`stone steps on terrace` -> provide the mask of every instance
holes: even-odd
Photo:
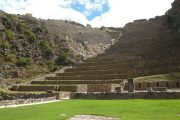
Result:
[[[142,60],[138,59],[132,59],[128,58],[128,59],[123,60],[125,59],[114,59],[105,61],[101,60],[103,61],[86,61],[82,63],[77,64],[74,66],[78,67],[93,66],[103,65],[112,64],[121,64],[119,63],[123,64],[136,63]]]
[[[82,71],[75,71],[71,72],[57,73],[56,76],[69,76],[84,75],[96,75],[111,74],[118,74],[127,73],[127,71],[132,71],[133,69],[124,68],[122,69],[110,69],[100,70],[96,70]]]
[[[136,69],[135,68],[133,69],[118,69],[102,70],[93,71],[95,70],[90,71],[92,70],[88,71],[81,71],[71,72],[59,73],[58,72],[56,76],[72,76],[91,75],[91,74],[96,75],[112,74],[125,74],[129,72],[135,74],[143,75],[144,74],[153,73],[158,72],[159,74],[159,71],[163,71],[163,72],[167,71],[166,67],[161,68],[158,67],[149,69],[148,68]],[[180,69],[178,67],[174,67],[170,68],[170,67],[167,69],[174,71],[179,71]]]
[[[27,86],[25,85],[21,85],[19,86],[12,86],[10,90],[15,91],[30,91],[28,92],[33,91],[47,91],[51,90],[56,91],[63,91],[72,92],[76,92],[77,90],[77,86],[69,85],[64,86],[56,85],[31,85]]]
[[[119,68],[129,68],[134,67],[134,65],[138,64],[135,62],[131,62],[127,63],[129,62],[125,63],[127,62],[121,63],[115,63],[111,62],[113,63],[103,64],[96,64],[92,66],[90,65],[88,65],[84,66],[86,65],[79,66],[75,66],[71,69],[75,68],[76,69],[85,69],[83,68],[88,69],[90,69],[93,68],[91,69],[96,68],[109,68],[115,66],[119,66]]]
[[[133,54],[124,53],[116,54],[111,53],[113,54],[102,54],[96,55],[98,56],[94,59],[101,59],[114,58],[137,58],[142,56],[138,56]],[[89,59],[93,59],[95,58],[91,58]]]
[[[140,59],[141,57],[142,56],[138,56],[126,55],[117,54],[114,54],[110,55],[104,55],[98,56],[95,58],[90,58],[86,60],[86,62],[97,61],[109,61],[117,59],[125,60],[130,59]]]
[[[101,61],[97,62],[87,62],[74,66],[74,68],[87,68],[87,69],[95,67],[103,67],[107,66],[108,69],[110,65],[111,66],[119,66],[121,68],[134,67],[142,67],[140,66],[144,67],[143,66],[147,67],[150,66],[150,67],[155,66],[161,66],[162,64],[165,65],[163,64],[173,65],[173,64],[177,65],[179,64],[180,66],[180,59],[165,60],[164,59],[160,60],[161,59],[157,60],[145,59],[141,59],[139,60],[134,60],[118,61],[119,60],[115,61],[111,61],[105,62],[103,61],[99,62]]]
[[[105,74],[101,75],[86,75],[72,76],[60,76],[50,77],[46,77],[46,80],[104,80],[119,79],[126,79],[128,75],[129,74]]]
[[[178,72],[180,69],[178,68],[173,67],[171,68],[166,68],[162,69],[164,68],[158,68],[154,69],[150,68],[152,69],[141,70],[143,71],[139,70],[135,70],[137,71],[131,75],[133,78],[138,77],[148,76],[160,74],[167,74],[171,72]]]
[[[98,66],[94,66],[88,67],[90,66],[86,67],[75,67],[70,69],[66,69],[65,72],[69,72],[82,71],[94,71],[92,70],[96,71],[101,70],[116,69],[131,68],[135,67],[132,65],[127,65],[119,64],[115,64],[113,65],[106,65]]]
[[[161,63],[154,63],[153,65],[153,60],[151,64],[151,62],[147,63],[149,62],[144,62],[148,64],[141,64],[143,63],[135,64],[132,63],[128,64],[123,64],[119,63],[119,64],[108,65],[92,66],[76,67],[70,69],[66,69],[65,72],[69,72],[82,71],[94,71],[92,70],[96,71],[101,70],[116,69],[124,69],[122,68],[129,69],[135,69],[133,70],[140,69],[151,69],[159,67],[162,68],[172,67],[173,64],[177,64],[175,65],[180,66],[176,63],[172,63],[174,62],[167,64],[169,63],[164,64],[163,62]],[[179,60],[178,63],[180,64]]]
[[[60,85],[64,84],[62,85],[67,84],[72,84],[70,85],[79,84],[102,84],[113,83],[117,83],[118,84],[124,80],[125,79],[114,79],[110,80],[51,80],[37,81],[31,81],[31,84],[34,85],[34,84],[41,85],[45,85],[43,84],[48,85],[57,85],[62,84]]]
[[[101,75],[116,74],[123,75],[127,77],[136,77],[150,75],[161,74],[171,72],[175,72],[180,71],[180,67],[178,66],[174,67],[166,65],[168,66],[165,66],[164,65],[160,67],[159,66],[155,66],[148,68],[150,67],[138,68],[132,68],[116,69],[111,69],[95,70],[91,70],[81,71],[77,71],[61,73],[57,73],[56,75],[57,77],[59,76],[63,77],[63,76],[65,77],[70,76],[68,77],[72,76],[70,77],[76,76],[97,75]]]

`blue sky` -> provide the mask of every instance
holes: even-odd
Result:
[[[71,8],[78,11],[79,12],[83,13],[86,17],[88,20],[93,20],[95,17],[100,16],[106,12],[108,12],[110,8],[108,2],[106,1],[102,3],[100,2],[101,4],[99,6],[95,6],[97,5],[96,1],[97,2],[96,0],[90,0],[88,1],[92,4],[89,4],[89,8],[87,4],[89,3],[88,2],[84,3],[80,2],[76,0],[74,0],[74,1],[70,6]]]
[[[34,17],[45,19],[60,19],[76,21],[85,25],[88,23],[95,27],[107,26],[120,27],[124,26],[125,24],[134,20],[137,19],[151,18],[157,16],[165,14],[166,11],[171,8],[171,3],[175,0],[0,0],[0,9],[5,11],[6,12],[15,14],[19,14],[32,13]]]

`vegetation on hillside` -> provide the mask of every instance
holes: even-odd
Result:
[[[55,71],[60,66],[70,64],[71,57],[74,62],[75,57],[82,56],[88,53],[91,49],[87,53],[86,48],[90,49],[85,45],[91,44],[92,52],[96,53],[92,50],[99,49],[97,46],[98,45],[102,48],[102,46],[110,45],[110,37],[106,35],[106,32],[112,36],[117,36],[122,29],[123,28],[118,28],[108,27],[110,28],[101,27],[99,31],[99,29],[91,29],[91,27],[86,27],[78,23],[71,21],[46,20],[37,19],[31,16],[23,15],[16,15],[8,14],[0,10],[0,75],[4,78],[18,77],[20,71],[26,71],[23,69],[27,69],[32,68],[29,66],[35,65],[44,70],[43,72]],[[121,47],[117,46],[119,48],[120,48],[127,53],[129,51],[137,51],[138,55],[140,50],[141,53],[145,47],[149,48],[142,54],[146,55],[148,54],[154,56],[152,52],[156,53],[159,57],[161,53],[166,57],[170,54],[176,54],[176,48],[180,44],[170,44],[169,39],[174,38],[167,32],[170,30],[163,30],[167,28],[159,28],[160,24],[157,28],[153,27],[148,30],[154,32],[152,41],[149,40],[149,45],[147,41],[132,43],[132,46],[128,44]],[[167,22],[169,26],[172,30],[176,37],[176,38],[180,38],[180,0],[176,0],[172,5],[172,9],[169,10],[166,14]],[[134,47],[140,44],[144,45],[142,50],[138,47]],[[150,36],[142,38],[145,40]],[[79,57],[79,59],[83,60],[83,57]],[[153,21],[159,20],[160,17],[158,18]],[[37,72],[33,71],[32,73],[39,73]],[[14,75],[17,71],[18,75]],[[160,41],[155,41],[156,38]],[[83,44],[77,44],[81,42]],[[104,43],[101,45],[98,43]],[[175,48],[173,45],[177,45]],[[164,31],[167,33],[162,33]],[[171,48],[174,48],[170,51]],[[157,50],[153,48],[159,49]],[[94,48],[93,43],[95,46]]]
[[[45,69],[47,68],[48,69],[44,71],[53,71],[58,69],[58,66],[64,65],[66,62],[68,58],[68,54],[67,52],[63,59],[61,54],[61,60],[58,53],[62,52],[63,54],[63,50],[64,44],[60,43],[56,43],[59,45],[58,52],[57,50],[55,54],[55,49],[54,44],[56,44],[51,41],[55,39],[54,35],[49,34],[43,21],[37,19],[32,17],[33,16],[26,16],[8,14],[2,11],[0,11],[0,56],[1,60],[0,65],[0,75],[1,73],[4,78],[13,77],[13,69],[15,69],[15,71],[20,72],[24,69],[29,69],[32,67],[27,67],[32,65],[36,65]],[[2,66],[9,66],[8,68]],[[56,62],[53,61],[58,61],[58,65]],[[19,69],[15,68],[17,67],[21,68]],[[34,73],[33,68],[32,70]]]
[[[169,25],[172,29],[178,39],[180,39],[180,1],[179,0],[175,0],[172,4],[172,8],[166,13],[167,23],[168,21]]]

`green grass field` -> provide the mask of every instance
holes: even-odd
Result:
[[[180,115],[178,115],[180,112],[180,100],[67,100],[65,101],[52,103],[37,105],[20,107],[12,108],[6,108],[0,109],[0,120],[64,120],[75,115],[84,114],[102,115],[107,116],[121,117],[122,119],[123,120],[180,120]]]

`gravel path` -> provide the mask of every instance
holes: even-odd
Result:
[[[86,115],[77,115],[67,120],[121,120],[119,118],[115,118],[102,116]]]

